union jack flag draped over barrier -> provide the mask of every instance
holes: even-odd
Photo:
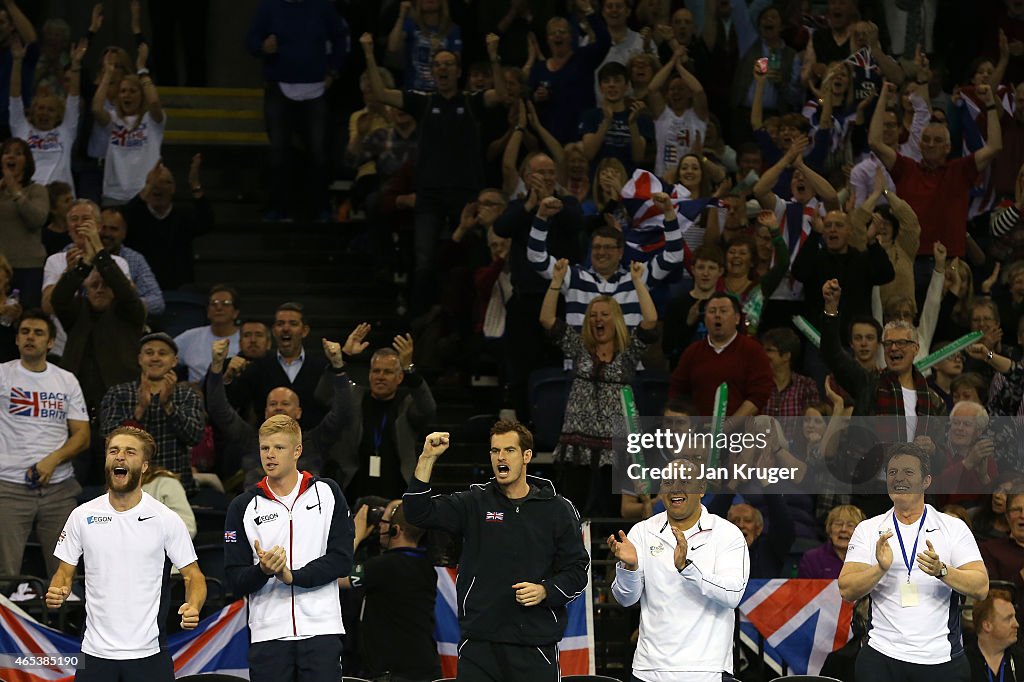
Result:
[[[828,654],[846,644],[852,636],[851,626],[854,604],[842,601],[836,580],[783,579],[763,580],[750,579],[739,607],[741,614],[741,639],[756,650],[758,636],[765,639],[765,652],[775,664],[776,671],[781,673],[781,667],[784,662],[792,674],[818,675]]]
[[[568,622],[565,634],[559,645],[559,663],[562,676],[595,674],[593,617],[591,584],[589,574],[585,592],[567,605]],[[457,573],[456,569],[436,568],[438,574],[437,595],[435,606],[435,636],[441,661],[442,672],[445,677],[455,677],[457,673],[458,647],[461,639],[457,613],[456,580]],[[590,521],[583,521],[583,538],[585,547],[590,551]]]
[[[200,622],[195,630],[177,633],[168,638],[168,648],[172,655],[176,677],[202,673],[218,673],[232,675],[248,679],[248,666],[247,657],[249,641],[245,600],[238,600]],[[37,622],[5,597],[0,594],[0,680],[7,682],[69,682],[74,679],[74,665],[42,667],[32,667],[16,664],[16,658],[20,656],[80,656],[81,641]]]

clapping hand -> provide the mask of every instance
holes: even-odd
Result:
[[[610,535],[607,541],[609,548],[616,559],[621,562],[627,570],[634,571],[638,569],[638,557],[636,548],[629,539],[624,531],[618,530],[618,537],[614,534]]]
[[[557,198],[552,196],[543,199],[540,203],[537,213],[537,217],[543,220],[547,220],[560,212],[563,207],[562,201]]]
[[[879,536],[876,546],[875,553],[876,561],[883,572],[887,572],[893,563],[893,553],[888,541],[893,536],[893,532],[890,530]]]

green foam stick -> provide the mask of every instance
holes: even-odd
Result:
[[[820,348],[821,341],[821,337],[820,333],[806,318],[801,315],[796,315],[791,319],[797,328],[816,348]]]
[[[728,399],[728,386],[726,382],[722,382],[716,390],[713,412],[713,431],[715,443],[711,449],[709,456],[708,463],[709,468],[714,468],[718,466],[719,460],[718,435],[723,433],[725,424]]]
[[[639,414],[631,386],[626,385],[620,389],[620,396],[622,408],[626,426],[627,434],[640,433],[641,429],[639,419]],[[634,456],[633,463],[638,464],[641,468],[645,468],[645,459],[642,450]],[[645,480],[643,484],[644,489],[637,493],[650,494],[651,481]]]
[[[982,331],[973,331],[963,336],[955,341],[928,355],[914,362],[914,366],[917,370],[922,372],[981,339],[984,335]]]

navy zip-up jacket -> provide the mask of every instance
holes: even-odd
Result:
[[[531,491],[525,499],[511,501],[501,491],[493,479],[486,484],[474,484],[467,491],[445,496],[432,496],[431,485],[413,478],[403,500],[406,517],[411,524],[424,528],[440,528],[464,539],[457,580],[458,616],[463,637],[468,639],[535,646],[555,644],[562,639],[567,623],[567,604],[583,592],[587,584],[590,559],[583,542],[579,515],[571,503],[557,494],[551,482],[543,478],[528,476]],[[527,582],[544,585],[547,594],[544,601],[535,607],[517,604],[512,584]]]

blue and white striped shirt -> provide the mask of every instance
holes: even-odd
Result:
[[[620,266],[609,278],[605,279],[594,270],[571,264],[562,286],[562,291],[566,301],[566,323],[577,330],[582,328],[585,321],[587,305],[595,298],[602,295],[611,296],[620,304],[627,328],[639,326],[643,319],[637,294],[628,270]],[[682,230],[677,220],[665,220],[665,247],[647,263],[645,275],[647,286],[652,287],[661,284],[673,273],[682,268],[684,257]],[[548,222],[535,216],[530,233],[527,248],[528,260],[541,276],[549,280],[553,278],[553,270],[556,259],[547,252]]]

